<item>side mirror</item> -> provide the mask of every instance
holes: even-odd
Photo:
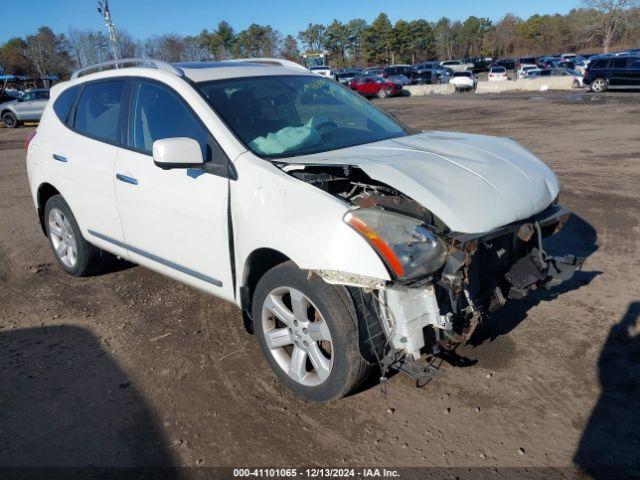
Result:
[[[157,140],[153,142],[153,156],[154,164],[162,169],[185,168],[199,167],[203,165],[204,161],[201,146],[196,140],[186,137],[170,138]]]

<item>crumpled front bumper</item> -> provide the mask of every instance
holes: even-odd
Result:
[[[544,250],[543,239],[558,232],[570,216],[570,212],[558,203],[531,218],[502,227],[488,233],[475,235],[451,233],[447,237],[450,248],[449,257],[441,274],[420,285],[390,285],[378,292],[382,306],[381,319],[392,347],[416,358],[426,353],[431,353],[444,343],[458,343],[468,340],[477,326],[488,312],[493,311],[505,304],[508,299],[521,299],[533,290],[552,288],[569,279],[582,265],[584,259],[573,255],[558,257],[548,255]]]

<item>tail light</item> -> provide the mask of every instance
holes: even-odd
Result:
[[[28,134],[27,135],[25,138],[24,143],[24,149],[27,150],[28,150],[29,145],[32,140],[35,136],[37,132],[37,130],[34,130]]]

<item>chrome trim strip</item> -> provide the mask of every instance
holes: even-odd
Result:
[[[88,229],[88,234],[134,253],[173,269],[213,285],[221,288],[224,284],[219,280],[173,262],[136,247],[134,247],[125,243],[102,234]]]

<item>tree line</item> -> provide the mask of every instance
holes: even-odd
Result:
[[[607,51],[615,46],[640,46],[640,0],[584,0],[584,7],[574,9],[565,15],[533,15],[525,19],[509,13],[494,23],[488,18],[471,16],[463,21],[454,21],[445,17],[433,22],[423,19],[391,21],[385,13],[381,13],[371,23],[359,18],[344,22],[336,20],[327,25],[310,23],[296,35],[284,35],[269,25],[252,24],[244,30],[236,31],[229,22],[222,20],[211,30],[206,29],[195,35],[162,34],[139,40],[124,31],[118,31],[118,54],[120,58],[144,57],[173,62],[212,60],[249,57],[281,57],[300,62],[303,51],[327,52],[333,66],[409,63],[433,59],[452,59],[470,57],[502,57],[524,55],[538,55],[572,51]],[[0,64],[7,73],[34,76],[57,75],[65,78],[73,69],[113,59],[106,32],[91,30],[71,30],[65,34],[56,33],[48,27],[42,27],[32,35],[12,38],[0,46]]]

